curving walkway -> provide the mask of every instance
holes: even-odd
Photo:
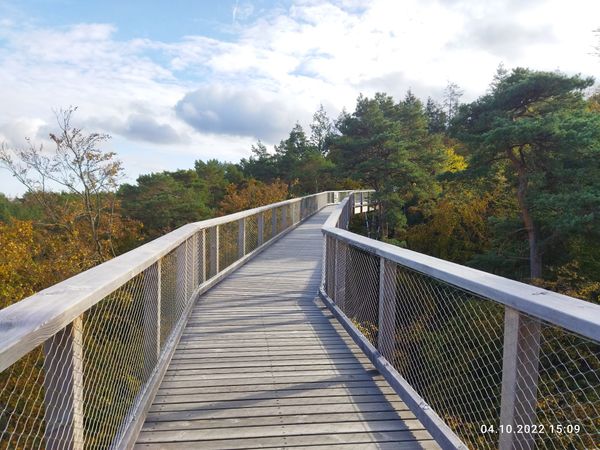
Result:
[[[320,228],[332,209],[326,208],[299,226],[198,299],[186,328],[139,436],[135,449],[239,449],[260,448],[361,449],[394,449],[439,448],[421,424],[373,367],[367,358],[316,296],[321,277],[322,239]]]

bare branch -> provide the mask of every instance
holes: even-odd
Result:
[[[83,208],[82,214],[75,214],[75,221],[82,218],[87,222],[99,259],[103,260],[110,255],[104,250],[105,232],[99,229],[108,225],[108,247],[112,248],[111,241],[113,206],[115,192],[123,172],[122,165],[114,152],[103,152],[100,147],[111,137],[107,134],[95,133],[86,133],[81,129],[73,126],[71,120],[77,108],[71,107],[54,111],[59,131],[57,134],[50,133],[49,137],[55,144],[54,152],[46,152],[41,145],[37,147],[28,140],[28,146],[19,150],[9,149],[4,143],[0,148],[0,165],[10,171],[14,177],[26,187],[28,192],[39,202],[53,220],[59,219],[70,206],[66,199],[61,212],[59,202],[48,193],[48,182],[59,187],[76,198]],[[105,220],[104,215],[110,216]]]

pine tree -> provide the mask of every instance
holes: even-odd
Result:
[[[535,280],[543,277],[542,254],[573,233],[592,232],[600,223],[600,181],[597,175],[600,171],[600,115],[590,110],[583,97],[583,91],[593,84],[593,79],[517,68],[509,74],[496,78],[488,94],[463,107],[454,122],[454,131],[468,146],[472,153],[470,167],[481,175],[490,175],[495,171],[502,171],[511,182],[519,206],[521,219],[528,238],[530,277]]]

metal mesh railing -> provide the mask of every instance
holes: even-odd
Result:
[[[430,407],[469,448],[478,449],[591,449],[600,446],[600,345],[598,341],[519,311],[515,305],[508,307],[501,301],[444,281],[436,276],[411,268],[391,256],[380,256],[381,244],[362,237],[325,231],[322,290],[329,298]],[[343,229],[349,223],[345,218],[354,210],[355,196],[351,195],[344,207],[338,211],[337,225]],[[394,253],[388,246],[383,254]]]
[[[257,215],[250,217],[246,219],[245,228],[245,242],[244,242],[246,254],[251,252],[257,248],[259,244],[259,235],[258,225],[259,220]]]
[[[373,345],[377,344],[378,311],[379,260],[376,256],[346,244],[337,242],[338,262],[336,266],[336,273],[340,282],[336,284],[334,292],[335,298],[346,314]]]
[[[0,426],[3,430],[2,439],[0,439],[0,449],[34,449],[41,448],[45,445],[44,438],[44,415],[45,411],[44,402],[44,357],[43,346],[38,346],[0,374],[0,403],[2,410],[0,417]]]
[[[539,357],[538,400],[536,407],[537,422],[548,432],[538,434],[536,443],[542,448],[559,449],[567,448],[586,449],[598,448],[600,444],[600,345],[596,342],[545,322],[541,322],[541,333]]]
[[[497,448],[497,435],[480,433],[480,424],[499,427],[502,360],[503,320],[503,307],[499,304],[401,266],[386,262],[391,273],[385,279],[385,290],[393,293],[391,314],[395,317],[394,334],[385,338],[392,340],[379,345],[392,347],[391,361],[397,369],[452,429],[459,430],[459,436],[473,448]]]
[[[257,212],[216,219],[220,223],[204,226],[201,222],[184,234],[175,232],[162,238],[165,250],[136,272],[129,275],[130,269],[117,261],[105,263],[118,272],[128,274],[129,279],[114,286],[115,274],[96,268],[87,272],[99,274],[97,279],[91,276],[90,296],[98,289],[109,293],[91,303],[82,314],[62,322],[62,326],[52,328],[44,317],[39,318],[41,324],[31,327],[33,334],[40,327],[48,326],[50,338],[18,356],[0,352],[0,405],[0,450],[81,448],[104,449],[124,446],[152,387],[160,380],[160,372],[172,351],[176,338],[182,330],[199,288],[291,226],[327,205],[329,193],[320,194],[261,209]],[[13,326],[14,321],[4,310],[0,312],[0,333]],[[139,262],[135,256],[148,259],[148,252],[142,248],[131,251],[129,261]],[[52,299],[52,308],[61,309],[61,291],[59,283]],[[33,321],[23,306],[22,321]],[[48,298],[39,293],[35,301],[46,302]],[[63,286],[71,286],[68,279]],[[82,302],[89,299],[82,294]],[[0,351],[4,344],[0,338]]]

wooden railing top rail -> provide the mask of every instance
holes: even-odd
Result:
[[[585,301],[527,284],[419,253],[362,236],[336,227],[337,222],[349,197],[347,197],[336,207],[323,227],[323,232],[349,244],[409,268],[476,294],[503,304],[519,311],[599,342],[600,338],[600,305]]]
[[[299,202],[306,199],[333,192],[341,192],[346,193],[350,191],[325,191],[320,193],[284,201],[186,225],[139,247],[41,291],[0,311],[0,371],[4,370],[17,360],[58,332],[95,304],[156,262],[198,231],[204,229],[232,222],[279,207]]]

